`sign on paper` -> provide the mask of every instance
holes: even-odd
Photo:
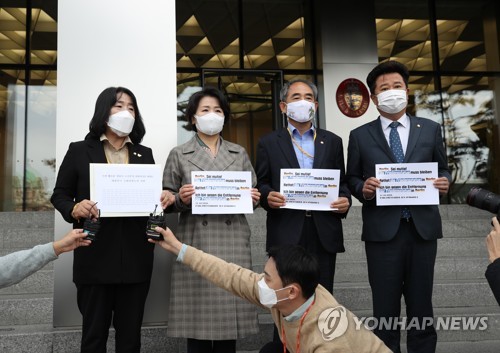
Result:
[[[195,189],[195,193],[192,198],[192,214],[249,214],[253,213],[253,204],[251,196],[252,181],[251,176],[251,172],[247,171],[240,172],[234,171],[191,171],[192,183]]]
[[[335,210],[329,206],[333,201],[338,200],[340,179],[340,170],[330,169],[281,169],[280,193],[286,197],[286,204],[283,208],[310,210],[328,211]]]
[[[162,173],[160,165],[148,164],[112,164],[102,163],[102,164],[90,163],[90,196],[91,200],[97,202],[97,206],[100,211],[100,217],[148,216],[155,209],[155,205],[159,205],[159,202],[162,190]]]
[[[438,167],[436,162],[430,163],[415,163],[393,164],[376,164],[376,178],[381,181],[381,187],[376,189],[376,201],[378,206],[405,205],[439,205],[439,191],[433,185],[434,180],[438,177]]]

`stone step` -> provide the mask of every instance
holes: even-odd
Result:
[[[23,297],[17,296],[14,298],[9,298],[3,295],[0,299],[0,326],[32,325],[41,324],[52,324],[53,316],[53,300],[52,295],[46,297],[42,297],[39,295],[28,295]],[[0,352],[4,352],[1,349]]]
[[[482,280],[489,261],[486,256],[476,257],[464,257],[459,256],[455,257],[437,257],[434,272],[434,281],[437,283],[442,280],[452,280],[456,279],[463,280],[471,279],[476,280]],[[335,283],[364,282],[368,283],[368,274],[366,261],[352,261],[343,258],[343,255],[338,255],[335,276]]]
[[[19,353],[29,352],[46,353],[80,353],[81,330],[76,328],[54,329],[49,325],[28,325],[30,326],[0,327],[0,352]],[[142,328],[142,342],[141,353],[186,353],[186,348],[185,339],[171,338],[167,337],[167,326],[148,326]],[[273,324],[261,324],[259,333],[239,340],[237,342],[237,352],[243,352],[258,351],[264,344],[272,340],[273,328]],[[110,353],[115,353],[114,340],[115,331],[111,328],[107,346],[107,351]]]
[[[438,240],[438,247],[437,258],[482,258],[487,259],[487,251],[485,241],[486,236],[489,232],[489,229],[479,233],[474,237],[467,237],[443,238]],[[365,247],[364,242],[358,239],[345,239],[344,244],[346,251],[337,255],[337,263],[346,263],[366,261]],[[268,260],[265,251],[265,242],[251,242],[252,262],[254,266],[259,265],[263,265]]]
[[[42,294],[43,295],[45,294],[52,295],[54,288],[54,278],[53,265],[49,264],[42,269],[36,272],[22,281],[17,284],[4,288],[0,289],[0,298],[6,295]]]
[[[444,237],[450,237],[475,236],[485,230],[489,232],[490,226],[490,221],[493,216],[490,212],[465,205],[441,205],[440,210],[443,226]],[[344,236],[347,239],[355,239],[360,240],[362,227],[361,206],[352,206],[346,218],[342,220]],[[252,239],[256,241],[265,241],[266,229],[266,211],[261,208],[257,208],[252,215],[247,215],[247,219],[252,231]]]
[[[489,214],[487,216],[475,219],[471,218],[470,219],[450,220],[442,220],[443,232],[443,239],[477,237],[484,238],[489,232],[491,228],[490,222],[491,218]],[[344,239],[349,240],[356,240],[361,241],[362,225],[362,220],[357,218],[351,220],[347,219],[343,221],[343,229]]]
[[[498,311],[498,305],[488,285],[485,280],[454,280],[444,281],[434,283],[433,298],[433,304],[435,308],[444,307],[471,307],[483,306],[492,308],[492,312]],[[339,302],[352,310],[370,310],[372,307],[371,290],[369,286],[365,281],[358,283],[343,283],[334,285],[334,295]]]
[[[0,229],[15,229],[22,228],[29,229],[54,228],[54,211],[39,211],[37,212],[0,212]]]
[[[12,353],[28,352],[47,353],[78,353],[81,336],[81,331],[77,329],[54,329],[48,325],[32,325],[28,326],[20,326],[13,329],[0,327],[0,351]],[[482,331],[478,330],[438,330],[438,338],[437,353],[496,353],[500,344],[500,340],[498,340],[499,322],[498,314],[484,314],[488,319],[488,329]],[[185,340],[167,337],[167,329],[164,325],[155,327],[142,327],[142,353],[155,353],[159,352],[170,353],[186,353]],[[273,324],[260,324],[260,333],[237,341],[237,353],[243,353],[258,352],[259,348],[272,339]],[[107,351],[111,353],[115,352],[114,345],[114,330],[110,329]],[[403,332],[401,346],[402,352],[406,352],[406,338]],[[455,317],[467,316],[467,313],[455,313]]]
[[[438,248],[437,257],[487,257],[487,251],[485,242],[486,236],[490,231],[486,231],[475,237],[443,238],[438,240]],[[365,259],[365,245],[363,241],[346,239],[343,243],[347,252],[338,254],[338,261],[344,261]]]
[[[452,307],[460,308],[473,307],[485,307],[490,308],[492,312],[498,311],[498,306],[486,281],[482,280],[451,280],[434,283],[433,304],[436,309]],[[52,312],[53,304],[51,296],[43,297],[40,295],[30,295],[22,296],[18,295],[11,297],[4,295],[0,300],[0,311],[2,314],[0,317],[0,326],[38,324],[48,324],[52,322]],[[372,306],[371,297],[371,291],[369,285],[363,281],[359,283],[335,283],[334,294],[337,300],[351,310],[356,311],[371,310]]]
[[[40,228],[36,229],[30,228],[2,229],[1,228],[2,247],[1,251],[4,254],[23,249],[27,249],[39,244],[45,244],[54,240],[54,232],[53,228]]]

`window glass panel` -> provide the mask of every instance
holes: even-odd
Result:
[[[500,71],[499,48],[498,40],[497,19],[495,15],[495,5],[493,0],[478,0],[474,1],[460,0],[436,0],[437,33],[440,51],[441,71],[464,71],[468,72],[487,71]]]
[[[424,92],[415,95],[416,110],[418,115],[442,123],[444,127],[444,134],[447,150],[449,166],[452,173],[452,186],[450,192],[450,202],[455,203],[464,203],[467,194],[472,186],[479,186],[494,190],[498,188],[499,165],[493,162],[499,154],[498,137],[498,128],[495,123],[494,92],[488,89],[478,89],[476,90],[458,90],[446,92]]]
[[[0,176],[0,211],[22,211],[23,207],[24,160],[25,105],[25,86],[12,82],[5,84],[0,84],[0,134],[2,138],[0,140],[0,165],[1,169]]]
[[[26,41],[26,30],[25,26],[26,22],[26,9],[22,8],[0,7],[0,23],[2,24],[0,27],[0,64],[20,64],[25,63],[26,49],[25,43]]]
[[[429,75],[425,75],[419,76],[412,75],[409,79],[409,97],[407,111],[409,113],[412,115],[418,115],[416,103],[417,97],[421,96],[430,92],[434,92],[434,81],[433,77]],[[434,120],[442,124],[442,119],[438,117]]]
[[[52,84],[50,78],[55,81],[56,71],[48,72],[32,71],[33,81],[44,81],[45,85],[31,85],[28,89],[28,114],[26,146],[27,151],[26,156],[26,210],[35,211],[53,209],[50,199],[55,183],[55,169],[56,165],[55,157],[56,151],[54,142],[56,138],[56,86]]]
[[[243,1],[244,36],[245,68],[260,69],[312,69],[312,52],[311,47],[312,43],[311,32],[312,21],[309,12],[310,5],[308,1],[298,0],[290,0],[285,4],[281,1],[257,0]]]
[[[55,19],[57,18],[57,1],[41,1],[42,5],[41,8],[35,8],[32,10],[31,55],[31,64],[51,65],[56,64],[57,52],[57,24]]]
[[[231,0],[208,0],[206,1],[176,1],[177,49],[177,67],[190,68],[208,67],[213,68],[239,68],[238,19],[238,2]]]
[[[313,23],[309,14],[310,2],[302,0],[291,0],[286,2],[273,0],[253,0],[243,1],[241,10],[238,2],[231,0],[210,0],[201,2],[176,1],[177,37],[177,67],[183,68],[242,69],[239,56],[242,45],[245,54],[243,65],[245,69],[312,69],[312,42],[311,35]],[[243,29],[243,38],[239,37],[240,25]],[[240,24],[240,12],[243,22]]]
[[[380,62],[387,60],[396,60],[406,65],[410,71],[428,71],[433,69],[432,61],[430,29],[428,18],[429,15],[427,5],[428,1],[418,0],[408,2],[404,2],[393,0],[376,0],[375,5],[378,54]]]
[[[190,140],[194,133],[188,129],[185,113],[189,99],[193,93],[201,90],[201,85],[199,73],[177,73],[177,141],[179,145]]]

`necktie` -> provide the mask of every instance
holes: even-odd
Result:
[[[399,134],[397,130],[397,128],[400,124],[399,122],[395,121],[390,124],[391,130],[389,136],[390,147],[396,159],[397,163],[402,163],[404,159],[404,155],[402,146]]]
[[[404,160],[404,155],[402,145],[399,134],[396,128],[401,124],[396,121],[390,124],[391,130],[389,136],[390,147],[396,159],[397,163],[402,163]],[[403,207],[401,211],[401,217],[408,220],[412,216],[408,207]]]

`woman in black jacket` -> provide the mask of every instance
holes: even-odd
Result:
[[[107,217],[100,219],[100,228],[91,246],[77,249],[74,254],[73,273],[73,280],[76,285],[78,306],[83,318],[81,352],[105,352],[109,329],[112,321],[115,331],[116,352],[140,352],[141,328],[145,303],[149,288],[153,262],[153,244],[148,243],[145,234],[147,217]],[[152,150],[140,144],[145,133],[145,129],[134,94],[128,89],[121,87],[111,87],[104,90],[97,98],[94,115],[89,125],[89,132],[83,141],[71,143],[59,171],[51,202],[67,222],[72,223],[74,228],[82,228],[86,218],[98,218],[97,204],[90,198],[89,163],[154,164]]]

